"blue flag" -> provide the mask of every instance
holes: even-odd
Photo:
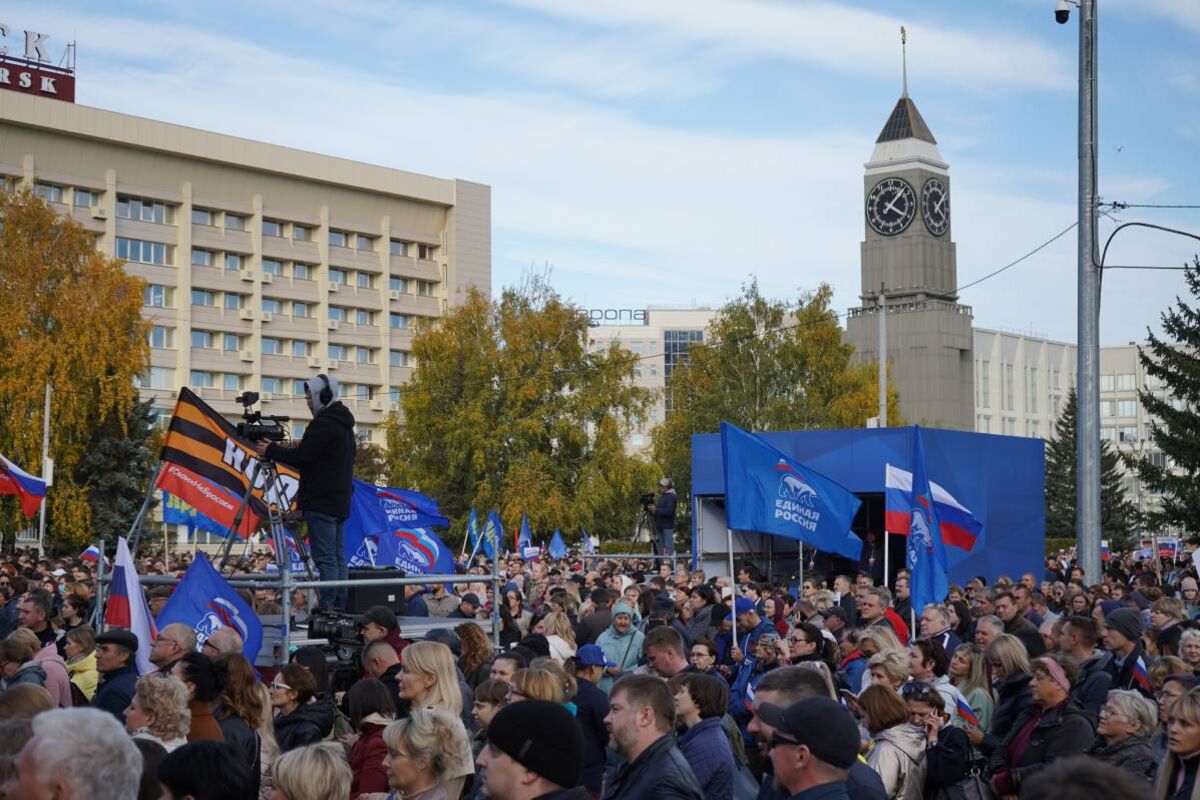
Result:
[[[858,560],[863,542],[851,531],[851,523],[862,503],[854,494],[835,482],[795,461],[753,434],[726,422],[720,422],[726,496],[726,515],[729,528],[789,537],[811,544],[820,550]]]
[[[156,625],[160,632],[166,625],[177,623],[188,625],[196,631],[198,650],[207,639],[220,628],[227,627],[237,631],[244,643],[243,655],[254,664],[262,645],[263,635],[262,623],[255,612],[215,570],[203,552],[199,552],[157,618]]]
[[[350,516],[344,525],[344,550],[348,563],[358,557],[359,563],[372,564],[369,553],[372,547],[366,544],[368,539],[403,528],[414,528],[449,527],[449,520],[440,514],[436,501],[423,494],[414,491],[377,486],[355,479],[353,485]]]
[[[198,510],[184,502],[177,496],[162,490],[162,515],[164,523],[182,525],[187,526],[192,536],[198,530],[214,533],[224,536],[228,531],[229,526],[220,523],[202,514]]]
[[[518,554],[523,555],[528,548],[533,546],[531,530],[528,523],[527,516],[523,514],[517,538],[516,546]]]
[[[400,529],[379,536],[377,557],[382,563],[396,566],[411,575],[424,574],[452,575],[456,573],[453,552],[432,530],[422,528]]]
[[[484,525],[482,550],[489,559],[495,561],[499,546],[503,539],[503,527],[498,513],[494,510],[489,513]]]
[[[586,529],[581,526],[581,534],[584,553],[588,555],[594,555],[595,549],[590,537],[587,532]]]
[[[566,545],[559,530],[555,529],[551,540],[549,544],[548,553],[555,559],[561,559],[567,556],[568,550]]]
[[[471,550],[472,558],[480,546],[479,541],[479,524],[476,509],[472,506],[467,525],[467,533]]]
[[[928,604],[942,602],[948,593],[947,560],[938,516],[927,474],[921,429],[915,426],[912,454],[912,501],[910,513],[909,535],[906,540],[906,563],[910,573],[911,604],[914,609],[923,608]]]

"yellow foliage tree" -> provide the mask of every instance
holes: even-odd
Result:
[[[55,388],[50,424],[50,455],[55,461],[55,482],[48,494],[48,528],[56,540],[73,546],[87,542],[92,534],[87,478],[74,473],[95,431],[106,420],[125,420],[137,399],[134,378],[145,370],[149,362],[148,325],[140,316],[144,282],[125,273],[120,263],[97,252],[92,235],[74,221],[57,214],[28,190],[0,195],[0,451],[32,474],[40,472],[45,385]],[[17,526],[16,511],[6,509],[6,528]]]

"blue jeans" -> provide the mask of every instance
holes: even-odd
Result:
[[[656,566],[666,563],[669,558],[673,569],[674,567],[674,536],[675,532],[673,528],[657,529],[657,538],[656,545],[657,553],[661,558],[656,561]]]
[[[305,516],[308,526],[311,555],[320,575],[320,580],[348,580],[348,569],[344,549],[344,520],[319,512],[306,512]],[[321,588],[318,592],[318,602],[322,607],[346,609],[348,593],[347,587],[339,588]]]

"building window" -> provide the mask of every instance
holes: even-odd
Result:
[[[364,326],[370,326],[374,324],[373,312],[363,309],[357,309],[355,321],[357,325]]]
[[[1029,367],[1028,404],[1028,413],[1037,413],[1038,409],[1038,405],[1037,401],[1038,395],[1038,371],[1036,367]]]
[[[1116,375],[1116,391],[1131,391],[1135,389],[1135,375],[1131,373],[1125,373]]]
[[[1015,434],[1015,418],[1004,417],[1003,422],[1003,434],[1011,436]]]
[[[275,314],[281,314],[283,309],[283,303],[276,298],[264,297],[262,301],[262,311],[265,312]]]
[[[1114,385],[1114,375],[1100,375],[1100,391],[1113,391]]]
[[[190,375],[190,385],[194,387],[203,388],[212,388],[214,385],[214,374],[210,371],[193,370]]]
[[[168,224],[172,222],[171,215],[171,207],[161,202],[126,196],[118,196],[117,209],[117,217],[159,224]]]
[[[227,391],[240,391],[244,388],[245,376],[231,373],[226,373],[223,377],[223,388]]]
[[[329,269],[329,282],[332,284],[343,285],[347,285],[347,274],[345,270],[337,269]]]
[[[1115,432],[1116,428],[1105,426],[1100,428],[1100,440],[1110,442],[1115,441],[1116,436]]]
[[[223,351],[238,351],[242,349],[242,336],[230,333],[225,333],[223,336]]]
[[[215,216],[213,211],[207,209],[197,208],[193,208],[191,213],[192,223],[198,225],[207,226],[212,227],[215,222]]]
[[[330,359],[341,361],[347,360],[346,351],[346,347],[343,345],[330,343],[328,347],[328,355]]]
[[[90,190],[76,187],[73,191],[73,205],[77,207],[92,207],[98,204],[98,193]]]
[[[357,250],[363,252],[375,252],[375,238],[361,234],[358,234],[357,239]]]
[[[418,244],[418,259],[433,260],[435,248],[433,246],[424,244]]]
[[[435,283],[431,281],[421,280],[416,280],[416,294],[420,296],[433,296],[434,292]]]
[[[389,243],[389,251],[391,255],[404,256],[408,256],[408,243],[394,239],[391,239]]]
[[[174,347],[174,329],[168,327],[155,325],[152,328],[149,335],[149,343],[152,348],[168,349]]]
[[[312,308],[311,304],[297,301],[293,301],[291,307],[292,316],[296,318],[307,318],[312,316]]]
[[[297,280],[313,280],[313,268],[311,265],[297,262],[293,264],[293,278]]]
[[[293,239],[295,241],[311,241],[312,237],[312,228],[304,225],[294,224],[292,229]]]
[[[330,229],[329,234],[329,245],[336,247],[348,247],[348,234],[344,231],[334,229]]]
[[[145,287],[144,292],[144,305],[159,308],[173,307],[173,288],[156,284],[150,284]]]
[[[1137,405],[1135,400],[1120,400],[1116,402],[1117,410],[1117,416],[1122,417],[1135,417],[1137,413]]]
[[[1002,387],[1004,408],[1010,411],[1015,409],[1015,405],[1014,396],[1015,392],[1014,385],[1014,364],[1003,364]]]
[[[225,268],[228,270],[239,271],[242,269],[244,262],[244,258],[242,255],[233,253],[226,253],[225,258]]]
[[[284,355],[284,345],[281,339],[270,337],[263,337],[261,350],[264,355]]]
[[[293,379],[292,386],[292,395],[299,397],[304,397],[306,392],[306,385],[307,381],[304,379]]]
[[[191,303],[195,306],[202,306],[215,307],[216,303],[216,295],[214,292],[207,290],[193,289],[191,295]]]
[[[279,237],[283,237],[284,233],[284,226],[282,222],[272,219],[264,218],[262,224],[262,233],[264,236]]]
[[[197,330],[191,330],[191,348],[212,349],[214,345],[214,335],[211,331]]]
[[[356,349],[356,362],[359,364],[372,364],[375,362],[374,349],[359,346]]]
[[[262,262],[262,269],[265,274],[269,274],[277,276],[282,276],[284,271],[283,264],[281,261],[273,259],[268,259],[264,258]]]
[[[274,394],[283,394],[284,379],[278,377],[268,376],[264,376],[262,380],[262,390]]]
[[[330,306],[329,308],[328,315],[329,319],[334,321],[343,322],[347,320],[347,308],[336,306]]]
[[[215,254],[209,250],[193,248],[191,261],[192,265],[197,266],[211,267],[214,263]]]
[[[392,367],[408,367],[408,351],[391,350],[389,354],[389,365]]]
[[[167,244],[134,239],[118,238],[117,240],[117,257],[127,261],[163,265],[167,264]]]
[[[246,227],[246,217],[242,215],[226,212],[224,216],[224,225],[227,230],[231,230],[244,231]]]
[[[1123,443],[1137,443],[1138,438],[1137,426],[1121,426],[1117,428],[1117,441]]]
[[[224,295],[224,308],[231,310],[238,310],[245,307],[245,300],[246,296],[238,293],[226,292]]]
[[[1107,400],[1100,400],[1100,415],[1104,417],[1110,417],[1114,416],[1114,405],[1113,401]]]
[[[63,203],[63,187],[52,184],[37,182],[34,187],[34,193],[39,197],[48,202],[57,203]]]
[[[134,381],[139,388],[156,389],[174,389],[174,369],[163,367],[151,367],[147,372]]]
[[[361,271],[357,273],[357,287],[361,289],[375,289],[375,275],[371,273]]]
[[[310,351],[310,347],[308,342],[301,340],[294,340],[292,343],[292,357],[301,358],[307,357]]]
[[[389,315],[389,327],[393,329],[406,329],[409,327],[410,319],[410,315],[393,313]]]
[[[990,362],[986,360],[980,360],[980,395],[981,407],[985,408],[990,407]]]
[[[407,281],[406,279],[393,276],[389,278],[389,290],[403,293],[406,291]]]

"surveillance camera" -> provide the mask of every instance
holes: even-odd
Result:
[[[1065,24],[1068,22],[1070,13],[1070,3],[1066,0],[1059,0],[1055,9],[1055,21],[1060,24]]]

